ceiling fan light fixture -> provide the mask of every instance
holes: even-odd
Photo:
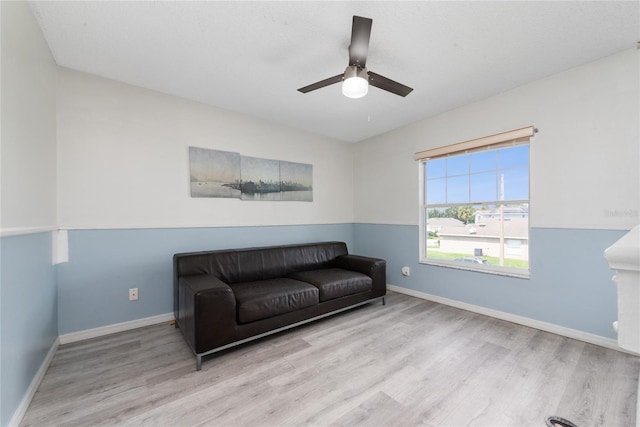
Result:
[[[360,98],[365,96],[368,92],[368,76],[366,68],[359,68],[356,66],[348,66],[345,71],[342,86],[342,91],[343,95],[349,98]]]

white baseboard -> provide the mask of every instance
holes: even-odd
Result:
[[[174,320],[174,313],[167,313],[165,314],[119,323],[101,327],[60,335],[59,339],[61,344],[66,344],[79,341],[98,337],[124,331],[152,325],[165,322],[169,322]]]
[[[10,427],[19,426],[29,406],[53,359],[61,340],[57,337],[54,342],[28,388],[26,393],[14,413],[8,425]]]
[[[585,332],[529,318],[458,301],[389,284],[387,284],[387,289],[396,292],[435,302],[507,321],[525,326],[534,328],[559,335],[622,352],[630,353],[619,347],[616,340]]]

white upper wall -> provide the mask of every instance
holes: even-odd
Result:
[[[134,228],[351,223],[353,219],[352,147],[346,143],[288,128],[213,107],[60,67],[58,74],[58,153],[59,165],[58,188],[59,224],[61,228]],[[313,164],[313,202],[254,202],[220,198],[190,198],[188,146],[238,152],[242,155]]]
[[[52,229],[56,227],[56,166],[55,63],[39,27],[26,2],[3,2],[1,4],[1,139],[1,205],[0,226],[2,234],[10,234]]]
[[[505,93],[462,107],[355,145],[354,209],[355,222],[390,224],[419,224],[419,166],[412,158],[415,152],[531,125],[540,130],[531,143],[530,195],[532,227],[601,229],[630,229],[640,221],[640,132],[639,50],[631,49],[621,53],[520,87]]]

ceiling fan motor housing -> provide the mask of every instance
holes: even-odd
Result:
[[[366,80],[368,80],[368,75],[367,70],[366,68],[362,68],[355,65],[351,65],[346,68],[344,75],[345,80],[352,77],[357,77],[362,78]]]

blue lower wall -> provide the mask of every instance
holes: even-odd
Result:
[[[154,229],[112,230],[73,230],[69,232],[69,263],[58,265],[59,333],[65,334],[173,312],[172,258],[175,253],[196,251],[334,240],[346,242],[351,251],[354,246],[353,224],[282,226]],[[128,301],[128,288],[139,288],[139,301]]]
[[[531,274],[529,279],[522,279],[421,264],[419,262],[419,226],[354,224],[355,253],[387,259],[387,282],[397,286],[525,317],[609,338],[616,338],[611,323],[617,319],[617,294],[615,285],[611,280],[614,273],[609,267],[603,255],[604,250],[624,235],[625,231],[531,228],[530,233],[530,260]],[[411,266],[411,275],[407,277],[400,274],[403,266]]]
[[[322,225],[116,230],[75,230],[69,232],[70,263],[58,265],[58,327],[60,335],[172,312],[172,257],[174,253],[194,251],[331,240],[345,241],[352,253],[384,258],[388,263],[387,282],[394,285],[610,338],[616,338],[611,325],[617,317],[617,294],[610,270],[603,256],[604,250],[625,234],[621,231],[532,228],[530,234],[530,255],[531,275],[529,280],[420,264],[418,260],[418,226],[361,224]],[[128,288],[139,287],[140,299],[135,302],[128,301]],[[402,276],[400,270],[404,265],[411,266],[411,277]]]
[[[57,319],[58,315],[57,308],[56,268],[52,266],[51,233],[39,233],[19,236],[2,237],[0,245],[0,364],[1,368],[0,407],[0,425],[5,426],[9,423],[58,336]]]

